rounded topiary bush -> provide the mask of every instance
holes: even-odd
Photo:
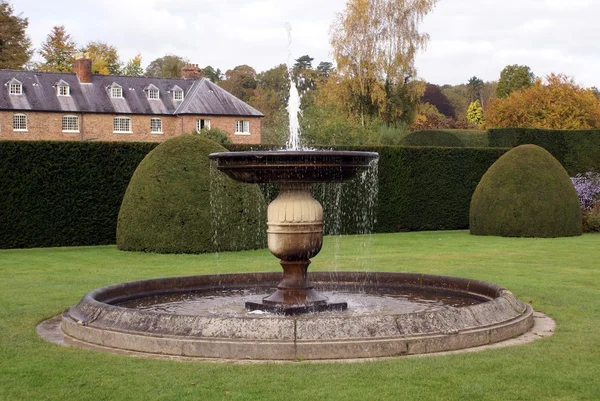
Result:
[[[237,183],[215,170],[211,170],[210,153],[226,151],[224,147],[200,135],[183,135],[169,140],[159,145],[145,157],[134,172],[123,199],[117,222],[117,245],[120,250],[166,253],[197,253],[255,249],[266,245],[265,224],[266,209],[263,197],[257,185]]]
[[[511,237],[560,237],[581,235],[582,231],[581,214],[578,196],[565,169],[547,150],[535,145],[522,145],[511,150],[498,159],[483,176],[472,197],[470,208],[470,225],[471,235],[493,235]]]
[[[402,146],[421,146],[450,147],[465,147],[464,143],[453,133],[440,130],[424,130],[422,131],[415,131],[405,136],[400,142]]]

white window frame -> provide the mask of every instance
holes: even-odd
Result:
[[[176,101],[182,101],[184,98],[184,94],[183,90],[174,90],[173,93],[173,100]]]
[[[111,98],[123,98],[123,92],[121,87],[115,86],[113,87],[111,87]]]
[[[65,133],[80,133],[79,116],[73,115],[72,115],[66,115],[62,117],[62,132]]]
[[[249,122],[249,120],[236,120],[235,123],[234,130],[234,134],[237,135],[250,135]]]
[[[159,89],[155,88],[151,88],[149,89],[148,90],[148,94],[147,96],[149,100],[160,100]]]
[[[163,133],[162,124],[162,119],[160,118],[151,118],[150,121],[150,130],[151,134],[161,134]]]
[[[57,96],[70,96],[70,86],[60,85],[58,86],[57,87]]]
[[[132,122],[131,118],[127,117],[114,117],[113,122],[113,133],[117,134],[128,133],[133,133],[132,128]]]
[[[27,132],[28,130],[28,122],[27,115],[25,114],[19,113],[13,115],[13,131],[22,132]],[[20,126],[20,128],[17,128],[17,126]]]
[[[20,83],[9,83],[9,94],[12,95],[22,95],[23,91],[22,84]]]
[[[201,132],[202,129],[211,129],[211,120],[209,119],[197,119],[196,122],[196,132]],[[203,124],[203,128],[202,126]]]

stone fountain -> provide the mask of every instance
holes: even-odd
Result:
[[[217,162],[217,169],[238,181],[248,183],[275,183],[279,185],[279,196],[269,204],[267,212],[268,226],[267,235],[268,247],[272,254],[279,258],[283,271],[283,276],[274,293],[258,302],[246,302],[247,309],[293,314],[331,310],[343,310],[347,308],[347,302],[329,303],[327,298],[317,293],[310,283],[307,272],[311,257],[318,255],[323,243],[323,207],[311,194],[309,184],[320,182],[343,182],[352,178],[359,172],[368,168],[370,163],[377,160],[379,154],[370,152],[298,151],[271,151],[269,152],[228,152],[211,154],[209,157]]]
[[[323,207],[311,196],[309,184],[320,182],[345,182],[367,168],[379,157],[376,153],[299,150],[297,112],[289,112],[292,124],[289,150],[269,152],[224,152],[210,155],[219,170],[238,181],[249,183],[276,183],[279,187],[279,195],[268,207],[268,248],[279,259],[284,273],[249,273],[166,278],[119,284],[94,290],[62,314],[60,326],[65,341],[70,345],[115,352],[167,357],[231,360],[320,360],[390,357],[453,350],[490,344],[512,338],[528,331],[533,326],[533,310],[507,290],[494,284],[469,279],[408,273],[344,272],[307,272],[310,261],[321,249],[323,242]],[[296,88],[292,83],[290,100],[299,105]]]

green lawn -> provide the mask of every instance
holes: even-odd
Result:
[[[273,271],[279,268],[277,262],[266,250],[216,255],[161,255],[120,252],[113,246],[0,251],[0,400],[360,400],[600,400],[600,234],[589,234],[575,238],[549,239],[517,239],[470,236],[466,231],[408,233],[335,238],[326,237],[324,250],[314,260],[310,268],[317,270],[332,268],[340,270],[407,271],[475,278],[500,284],[556,320],[557,332],[551,337],[526,345],[467,354],[399,359],[362,363],[277,363],[245,364],[168,361],[121,356],[61,347],[38,339],[34,328],[41,321],[62,311],[94,288],[124,281],[169,276],[250,271]]]

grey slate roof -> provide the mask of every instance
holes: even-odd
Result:
[[[169,115],[191,114],[196,115],[218,115],[263,117],[263,114],[205,78],[194,80],[142,77],[93,75],[91,83],[80,83],[75,73],[60,73],[0,70],[0,110],[88,113]],[[8,84],[14,78],[23,85],[23,95],[9,95]],[[56,84],[62,81],[70,87],[70,96],[56,96]],[[147,89],[151,84],[160,90],[159,99],[150,101],[147,97]],[[114,84],[121,86],[123,95],[122,99],[110,97],[110,87]],[[172,91],[177,87],[184,91],[184,101],[174,101]]]

